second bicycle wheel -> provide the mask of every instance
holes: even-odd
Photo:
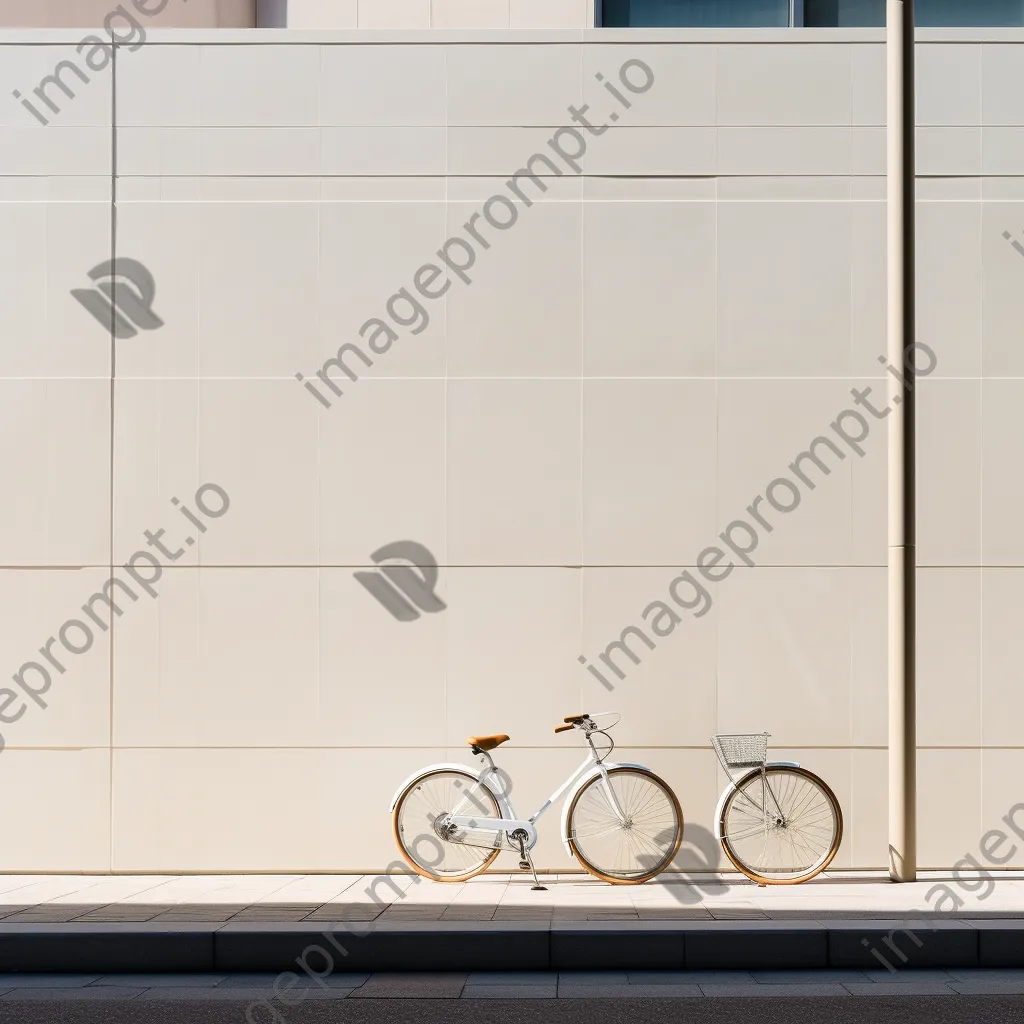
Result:
[[[480,815],[481,824],[489,818],[500,818],[500,810],[493,793],[468,771],[449,769],[434,769],[426,772],[409,783],[397,802],[393,817],[393,831],[402,857],[419,874],[436,881],[462,882],[485,870],[500,853],[499,833],[495,833],[495,847],[483,847],[450,842],[443,838],[444,830],[439,833],[437,823],[453,813],[464,815]]]
[[[602,776],[598,775],[585,784],[572,800],[567,817],[567,838],[574,854],[587,871],[604,881],[621,884],[634,884],[649,880],[667,868],[677,854],[683,835],[683,815],[675,794],[659,777],[644,769],[622,767],[608,769],[608,781],[614,800],[610,798]]]
[[[720,821],[723,849],[734,866],[753,880],[763,884],[794,884],[813,878],[830,864],[840,845],[843,827],[840,806],[830,788],[817,776],[802,768],[778,766],[753,770],[741,779],[724,804]]]

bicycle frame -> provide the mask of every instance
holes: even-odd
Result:
[[[503,798],[503,817],[482,819],[466,813],[466,805],[472,801],[473,790],[468,791],[462,801],[454,807],[448,818],[450,824],[474,837],[480,832],[493,833],[523,831],[527,834],[526,846],[529,850],[537,843],[536,823],[556,801],[596,771],[603,777],[603,789],[611,807],[622,822],[625,816],[608,781],[608,770],[593,750],[581,764],[528,819],[518,818],[508,797]],[[479,776],[477,785],[486,786],[493,791],[490,781],[492,776],[497,780],[497,774],[492,759],[486,754],[482,754],[489,764]]]
[[[562,797],[566,797],[562,818],[562,842],[569,849],[566,830],[568,809],[576,792],[597,775],[603,779],[602,789],[610,806],[621,822],[626,819],[607,776],[612,768],[626,767],[645,769],[642,765],[630,763],[606,763],[594,746],[591,738],[601,730],[595,730],[587,735],[590,752],[581,764],[529,818],[518,817],[500,779],[496,766],[488,753],[480,752],[479,756],[486,762],[485,768],[475,773],[463,763],[436,764],[417,772],[402,783],[392,801],[392,811],[407,786],[424,774],[439,770],[454,770],[476,774],[476,780],[449,814],[447,821],[462,833],[455,841],[469,845],[517,850],[519,846],[506,839],[507,834],[521,830],[526,834],[525,846],[528,851],[535,846],[538,837],[535,823]],[[478,793],[478,787],[487,790],[498,804],[502,816],[494,818],[488,814],[488,806]],[[484,813],[474,816],[472,808]]]

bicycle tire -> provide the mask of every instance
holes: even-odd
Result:
[[[639,860],[645,856],[652,856],[662,847],[655,860],[642,871],[638,867],[615,870],[613,866],[598,865],[589,858],[595,855],[576,828],[576,819],[586,801],[594,799],[595,785],[602,782],[602,775],[596,775],[578,790],[572,799],[567,816],[567,843],[574,856],[589,873],[601,880],[613,884],[641,884],[655,877],[667,868],[675,858],[682,842],[684,825],[682,809],[672,789],[659,777],[647,769],[619,767],[607,770],[617,799],[624,803],[630,800],[628,776],[636,776],[645,783],[662,791],[672,820],[659,830],[660,843],[652,842],[652,853],[640,855],[634,859]],[[608,806],[607,798],[603,796],[604,804]],[[623,806],[624,813],[629,811]]]
[[[393,834],[403,860],[419,875],[439,882],[463,882],[483,872],[491,865],[501,851],[500,847],[493,849],[443,842],[430,827],[418,822],[406,822],[403,817],[407,810],[411,811],[410,802],[428,783],[441,781],[443,776],[450,776],[453,789],[458,779],[465,779],[466,789],[480,782],[472,772],[446,768],[426,771],[408,784],[396,803],[392,818]],[[438,872],[418,859],[415,848],[422,837],[426,838],[441,848],[443,857],[450,851],[457,867],[460,860],[464,869]],[[486,809],[492,817],[500,817],[501,813],[496,798],[486,785],[479,787],[478,791],[485,793],[492,806]],[[411,850],[407,844],[407,825],[416,831]],[[480,851],[474,862],[471,851]],[[436,810],[445,811],[445,807],[437,806]],[[482,817],[489,816],[481,812]]]
[[[800,794],[795,798],[801,802],[796,804],[795,815],[817,815],[804,826],[805,849],[811,850],[818,834],[831,814],[830,836],[820,844],[821,850],[808,865],[800,867],[794,862],[808,857],[798,853],[796,841],[789,838],[793,862],[788,869],[778,868],[774,874],[767,870],[768,863],[750,864],[750,857],[737,848],[745,839],[760,835],[759,816],[756,812],[757,801],[746,791],[762,778],[762,769],[753,769],[738,781],[724,804],[718,824],[724,853],[735,868],[758,884],[791,885],[808,881],[826,869],[837,854],[843,835],[843,821],[840,805],[831,788],[818,776],[803,768],[788,766],[766,766],[763,776],[777,808],[783,803],[787,803],[795,791],[794,787],[779,786],[777,795],[769,779],[790,776],[803,781],[812,790],[812,795]],[[768,861],[768,835],[789,828],[791,837],[796,831],[792,826],[772,825],[766,817],[761,819],[764,829],[763,860]],[[756,810],[736,809],[742,801],[753,805]],[[821,802],[812,802],[814,789],[820,794]],[[746,826],[740,824],[745,813],[752,823]],[[762,793],[761,815],[764,815],[764,798]]]

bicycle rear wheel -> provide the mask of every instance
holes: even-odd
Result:
[[[441,769],[427,772],[411,782],[397,801],[393,817],[393,831],[402,857],[417,873],[433,880],[453,882],[463,881],[485,870],[500,853],[500,833],[495,833],[495,848],[449,842],[444,837],[446,830],[436,823],[454,812],[463,815],[479,815],[482,824],[489,818],[500,818],[500,811],[494,795],[471,772],[452,769]]]
[[[597,775],[583,786],[573,799],[567,817],[567,837],[571,850],[584,868],[599,879],[616,884],[635,884],[649,880],[667,868],[677,854],[683,835],[683,816],[677,797],[664,781],[645,769],[621,767],[608,769],[608,782],[615,800],[610,799],[602,775]]]
[[[841,843],[843,827],[841,810],[833,792],[819,777],[802,768],[775,766],[751,771],[740,780],[724,804],[719,824],[725,853],[734,866],[753,880],[763,884],[795,884],[813,878],[831,863]]]

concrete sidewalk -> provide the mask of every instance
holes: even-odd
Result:
[[[991,879],[966,874],[958,880],[948,872],[923,873],[917,883],[894,885],[882,873],[826,874],[804,885],[759,887],[737,874],[682,875],[667,873],[650,883],[636,886],[612,886],[579,874],[542,875],[546,892],[533,892],[526,873],[483,875],[464,883],[442,884],[395,872],[391,875],[232,875],[142,876],[108,875],[0,876],[0,919],[5,925],[77,923],[254,923],[366,921],[528,921],[547,922],[590,921],[897,920],[929,916],[940,904],[936,886],[945,886],[961,904],[957,917],[974,918],[1024,918],[1024,872],[1000,873]],[[948,896],[940,909],[957,905]]]
[[[665,876],[641,886],[610,886],[580,875],[545,877],[548,890],[535,893],[525,875],[490,875],[462,884],[443,885],[408,876],[6,876],[0,882],[0,972],[262,972],[303,970],[312,976],[345,972],[417,971],[744,970],[1024,968],[1024,876],[958,879],[937,873],[915,884],[893,885],[881,876],[832,875],[798,887],[760,887],[734,876]],[[935,913],[937,888],[948,894],[942,906],[959,905],[959,914]]]

